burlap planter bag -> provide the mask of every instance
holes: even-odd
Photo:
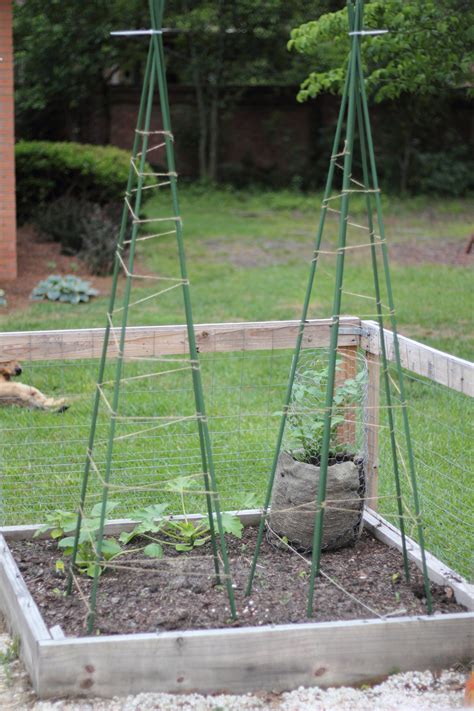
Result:
[[[309,552],[312,548],[317,492],[321,467],[295,460],[289,453],[283,452],[279,456],[272,495],[269,522],[271,539],[273,531],[281,537],[286,537],[289,543],[299,550]],[[338,455],[338,459],[347,459],[343,461],[329,460],[326,497],[327,505],[324,516],[322,550],[332,550],[354,544],[361,535],[363,526],[363,510],[365,491],[365,479],[363,458],[346,455]],[[273,535],[273,541],[278,540]]]

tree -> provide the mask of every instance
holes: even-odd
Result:
[[[120,40],[111,41],[110,30],[143,25],[145,5],[138,0],[97,0],[80,4],[75,0],[29,0],[15,5],[14,28],[16,71],[16,105],[18,130],[23,137],[46,138],[61,132],[61,128],[68,125],[68,133],[81,140],[81,124],[86,113],[89,121],[98,97],[106,116],[108,112],[108,89],[110,77],[120,67],[125,67],[140,58],[141,48],[128,42],[127,48]],[[108,142],[108,135],[103,135],[102,142]]]
[[[75,0],[29,0],[16,4],[14,25],[17,68],[17,120],[20,136],[42,138],[60,135],[61,126],[67,126],[66,133],[80,139],[83,124],[90,121],[95,107],[108,117],[110,78],[116,70],[131,68],[139,81],[145,61],[147,43],[142,40],[110,39],[110,30],[146,27],[149,22],[147,0],[97,0],[80,4]],[[291,28],[309,17],[316,17],[337,5],[339,0],[266,0],[262,3],[251,0],[176,0],[167,4],[164,24],[172,30],[165,34],[169,78],[178,83],[192,85],[196,95],[198,150],[201,177],[216,180],[222,116],[231,111],[244,87],[270,84],[283,86],[298,84],[300,76],[309,70],[309,61],[303,57],[289,55],[286,47]],[[97,139],[108,143],[108,129]]]
[[[391,120],[390,130],[393,134],[399,168],[401,191],[406,191],[415,153],[428,124],[436,124],[439,131],[447,110],[447,98],[453,96],[453,92],[472,93],[472,81],[474,26],[474,7],[471,0],[374,0],[364,5],[364,28],[369,29],[389,29],[387,34],[364,37],[362,54],[368,95],[375,103],[386,102]],[[289,47],[312,59],[317,68],[303,81],[298,97],[301,102],[324,92],[340,93],[345,75],[345,64],[349,46],[347,8],[337,12],[325,14],[317,20],[302,25],[292,31]]]
[[[183,0],[170,8],[172,14],[166,21],[178,29],[170,47],[176,58],[173,66],[180,83],[191,84],[196,92],[199,168],[201,178],[217,180],[218,152],[220,140],[220,120],[225,113],[231,111],[245,87],[268,84],[280,86],[297,84],[302,72],[307,68],[307,61],[289,57],[286,47],[291,28],[311,14],[317,16],[331,5],[327,1],[315,0],[311,3],[300,0],[268,0],[264,3],[256,3],[252,0]]]

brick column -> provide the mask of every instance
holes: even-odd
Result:
[[[14,150],[14,96],[13,73],[13,46],[12,23],[13,4],[11,0],[0,0],[0,281],[17,278],[16,241],[15,169]]]

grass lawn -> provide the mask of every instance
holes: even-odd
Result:
[[[259,194],[185,187],[180,194],[195,323],[299,318],[322,196],[284,192]],[[472,278],[468,268],[454,263],[468,235],[473,206],[464,200],[384,199],[387,237],[392,249],[392,279],[400,332],[465,358],[472,358]],[[27,367],[28,381],[51,393],[65,393],[72,401],[72,408],[63,416],[10,409],[1,411],[0,467],[2,471],[3,519],[12,522],[36,521],[55,506],[74,508],[82,469],[97,362],[83,361],[71,363],[33,363]],[[212,429],[215,458],[225,506],[238,508],[247,492],[254,491],[261,502],[274,443],[291,354],[287,352],[210,355],[202,359],[203,376]],[[428,512],[428,535],[433,551],[469,575],[466,547],[452,542],[467,539],[472,521],[466,465],[469,443],[469,404],[466,398],[415,380],[408,385],[413,402],[412,424],[424,505]],[[114,477],[121,487],[110,495],[123,502],[122,512],[158,496],[175,502],[166,490],[165,480],[179,473],[191,475],[200,471],[199,450],[194,424],[190,422],[119,441],[114,452]],[[136,416],[192,414],[192,395],[188,372],[162,379],[139,380],[133,388],[125,386],[122,399],[125,414]],[[1,330],[34,330],[104,326],[107,300],[105,295],[77,308],[46,302],[0,317]],[[374,318],[370,262],[367,248],[347,251],[343,312],[365,318]],[[163,296],[141,304],[130,311],[130,325],[184,322],[180,289]],[[140,243],[140,268],[166,276],[177,276],[176,248],[172,236]],[[310,317],[331,316],[335,256],[326,253],[320,257]],[[329,215],[323,251],[332,252],[337,240],[337,218]],[[103,463],[108,416],[101,413],[96,462]],[[366,233],[355,227],[349,229],[349,245],[367,241]],[[150,368],[150,363],[126,365],[126,375],[145,374]],[[356,200],[350,217],[353,223],[363,222],[363,202]],[[141,299],[158,289],[138,282],[133,298]],[[164,215],[157,198],[146,205],[148,217]],[[204,510],[199,490],[190,496],[189,508]],[[381,456],[388,469],[387,440],[381,435]],[[381,476],[381,491],[391,497],[390,480]],[[119,435],[132,434],[132,424],[122,423]],[[391,502],[382,509],[392,511]]]
[[[258,193],[218,191],[184,187],[180,194],[189,275],[191,281],[195,323],[299,318],[318,219],[321,195],[302,195],[290,192]],[[384,197],[387,239],[393,247],[392,276],[400,332],[465,358],[472,358],[473,344],[471,303],[472,281],[469,269],[451,265],[449,260],[455,250],[461,248],[470,232],[474,211],[468,200],[401,199]],[[29,330],[104,326],[107,299],[106,295],[78,308],[48,302],[33,304],[26,310],[0,317],[1,330]],[[371,270],[368,250],[353,250],[346,258],[346,291],[362,297],[343,295],[343,313],[369,316],[374,313],[373,302],[361,296],[372,295]],[[152,300],[131,311],[131,324],[183,323],[181,294],[176,290],[158,301]],[[164,237],[159,245],[154,239],[141,244],[142,265],[162,275],[177,276],[176,250],[172,237]],[[326,317],[331,314],[334,257],[324,254],[319,260],[311,317]],[[328,216],[325,246],[333,250],[337,235],[336,215]],[[363,201],[353,200],[352,218],[356,222],[363,222]],[[147,204],[147,216],[152,217],[164,214],[157,198]],[[349,243],[366,242],[365,233],[349,228]],[[152,293],[154,286],[143,287],[137,281],[136,298]]]

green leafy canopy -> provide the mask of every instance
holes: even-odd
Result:
[[[403,94],[415,94],[419,96],[439,95],[455,88],[472,91],[472,72],[474,37],[474,6],[470,0],[375,0],[364,5],[364,29],[389,29],[387,34],[363,37],[361,41],[367,92],[378,102],[389,99],[396,99]],[[304,24],[292,31],[289,48],[312,58],[317,68],[302,83],[298,97],[300,102],[324,92],[341,93],[349,44],[347,8],[337,12],[325,14],[317,20]]]

